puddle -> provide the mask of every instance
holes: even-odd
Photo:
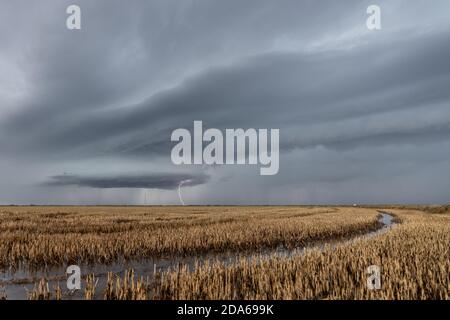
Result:
[[[209,254],[198,257],[175,257],[164,259],[150,259],[130,261],[120,261],[105,265],[86,265],[80,264],[83,276],[93,273],[98,280],[95,299],[103,299],[103,289],[106,285],[108,271],[123,277],[126,269],[134,269],[136,275],[152,278],[155,272],[162,272],[176,268],[181,265],[185,265],[192,270],[196,264],[200,265],[209,262],[219,261],[225,264],[231,264],[240,259],[259,260],[263,260],[273,256],[286,257],[292,257],[298,255],[307,250],[321,250],[345,243],[363,240],[383,233],[389,230],[395,222],[393,216],[386,212],[378,211],[380,215],[379,221],[381,226],[377,230],[358,235],[346,240],[327,241],[319,243],[313,243],[306,246],[289,249],[281,246],[275,249],[266,250],[262,250],[258,252],[244,253],[229,252]],[[53,287],[59,284],[64,293],[66,285],[66,267],[57,267],[39,271],[33,271],[21,270],[14,272],[0,272],[0,293],[5,292],[9,300],[23,300],[27,298],[27,290],[32,291],[34,287],[34,283],[38,281],[42,278],[48,279],[50,291],[54,292]],[[62,299],[74,300],[83,299],[83,290],[70,294],[64,294]]]

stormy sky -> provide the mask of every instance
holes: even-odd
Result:
[[[0,204],[179,204],[177,188],[183,180],[183,201],[190,204],[448,203],[450,185],[450,2],[446,0],[333,1],[301,0],[112,0],[58,1],[0,0]],[[193,120],[202,120],[205,128],[280,128],[280,170],[276,176],[259,176],[259,166],[187,166],[175,166],[171,160],[171,132],[178,128],[193,129]],[[381,30],[371,31],[366,28],[367,8],[371,3],[381,6]],[[81,6],[82,30],[68,30],[66,9],[71,3]]]

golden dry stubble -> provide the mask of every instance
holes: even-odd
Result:
[[[0,268],[17,268],[24,266],[38,269],[44,266],[54,266],[75,263],[110,263],[122,259],[141,259],[171,256],[201,255],[208,253],[230,251],[251,251],[277,247],[281,245],[291,249],[315,241],[343,238],[378,228],[376,209],[327,207],[292,207],[288,206],[272,207],[169,207],[0,207]]]
[[[260,261],[243,260],[228,267],[220,263],[199,266],[193,273],[184,268],[164,274],[157,289],[158,299],[450,299],[450,215],[427,214],[419,211],[393,210],[393,211],[402,222],[386,233],[368,239],[345,243],[325,250],[311,250],[301,255],[290,258],[275,257]],[[369,265],[377,265],[381,267],[382,288],[378,290],[369,290],[366,283],[367,277],[366,270]]]

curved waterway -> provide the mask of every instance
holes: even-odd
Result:
[[[100,264],[88,265],[80,265],[81,270],[83,275],[94,274],[98,281],[96,293],[96,298],[101,299],[103,295],[102,291],[106,284],[108,271],[122,276],[127,269],[134,269],[136,275],[152,278],[154,272],[162,272],[184,265],[188,266],[191,270],[198,264],[211,263],[217,261],[227,264],[231,264],[241,259],[257,260],[267,259],[274,256],[285,257],[291,257],[302,254],[307,250],[322,250],[350,242],[360,241],[386,232],[392,227],[395,222],[393,216],[387,212],[379,211],[379,221],[380,227],[375,230],[349,238],[350,239],[315,242],[308,245],[289,249],[283,246],[273,249],[266,249],[262,251],[250,253],[236,252],[230,252],[207,254],[202,256],[186,257],[173,257],[165,259],[151,259],[132,261],[120,261],[110,264],[104,265]],[[48,279],[50,290],[53,291],[53,288],[58,282],[64,293],[66,281],[66,271],[65,267],[56,267],[45,270],[29,272],[31,271],[21,270],[13,272],[0,272],[0,291],[6,294],[8,299],[15,300],[22,300],[27,298],[27,291],[33,290],[35,282],[42,278]],[[83,290],[70,294],[64,294],[63,299],[83,299]]]

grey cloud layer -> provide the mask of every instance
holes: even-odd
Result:
[[[5,162],[14,163],[16,159],[28,159],[30,170],[36,165],[36,174],[45,166],[44,182],[49,174],[54,176],[67,169],[76,175],[56,176],[51,185],[75,185],[97,188],[120,188],[124,185],[172,189],[184,176],[198,177],[189,166],[173,177],[170,159],[170,132],[179,127],[191,128],[194,120],[202,120],[207,127],[226,128],[280,128],[282,149],[280,175],[264,182],[253,176],[253,168],[242,168],[247,174],[233,174],[233,169],[221,167],[214,170],[211,179],[198,180],[195,198],[201,203],[220,202],[211,192],[215,190],[226,198],[226,203],[245,203],[238,194],[249,191],[243,180],[255,182],[247,202],[262,203],[277,196],[280,203],[302,202],[353,201],[352,193],[382,176],[385,184],[397,184],[423,170],[430,182],[439,175],[438,170],[449,169],[447,145],[450,141],[450,23],[443,12],[450,9],[448,1],[436,1],[431,7],[424,1],[379,1],[383,11],[383,30],[371,34],[365,27],[365,8],[372,2],[358,1],[140,1],[126,2],[117,1],[81,1],[84,28],[78,33],[64,30],[65,2],[43,1],[37,4],[19,1],[2,5],[0,66],[7,65],[8,74],[0,77],[0,92],[9,92],[0,99],[5,112],[0,115],[0,145]],[[149,167],[139,179],[124,174],[133,170],[135,160],[149,161]],[[396,187],[400,200],[415,202],[417,190]],[[383,202],[383,194],[373,194],[368,186],[361,199]],[[432,201],[447,201],[438,190],[429,189],[426,198]],[[232,183],[219,183],[206,191],[203,187],[215,185],[214,176],[227,176]],[[377,159],[370,162],[359,157],[362,151]],[[88,161],[89,167],[71,165]],[[103,161],[108,162],[113,170],[104,168]],[[319,154],[327,158],[326,162],[318,161]],[[38,15],[44,8],[52,14]],[[420,156],[424,151],[431,155],[425,159]],[[428,163],[440,163],[434,168],[429,168]],[[97,170],[101,179],[90,175]],[[3,173],[7,177],[13,174],[5,169]],[[397,181],[392,172],[401,174]],[[0,191],[7,188],[6,184],[0,185]],[[301,190],[301,197],[292,190]],[[439,182],[440,189],[448,185]],[[389,149],[389,160],[384,156]]]
[[[53,176],[50,181],[45,184],[48,186],[74,186],[96,188],[106,189],[111,188],[128,188],[151,189],[174,190],[183,182],[183,186],[196,186],[207,182],[209,176],[202,174],[197,176],[186,174],[178,174],[162,173],[153,175],[139,174],[103,177],[68,175]]]
[[[448,138],[449,115],[446,106],[450,96],[450,91],[446,90],[450,83],[450,44],[446,39],[450,38],[450,31],[425,38],[415,37],[395,42],[391,39],[384,41],[383,46],[375,45],[364,46],[351,52],[337,51],[316,54],[274,53],[248,58],[232,66],[212,69],[188,79],[175,88],[157,93],[142,103],[117,110],[101,110],[68,117],[59,123],[52,123],[51,127],[34,135],[30,147],[57,149],[71,148],[98,143],[96,149],[105,152],[142,152],[167,154],[171,144],[168,138],[172,130],[178,127],[192,127],[192,120],[201,119],[209,126],[221,128],[246,127],[278,127],[284,129],[286,138],[280,143],[286,147],[311,147],[322,144],[329,145],[334,142],[338,144],[360,140],[362,144],[378,136],[390,135],[395,139],[419,133],[439,135],[444,139]],[[24,125],[20,117],[11,121],[5,126],[12,131]],[[434,121],[426,121],[429,112],[434,113]],[[415,121],[405,124],[404,118]],[[295,142],[296,133],[301,133],[299,138]],[[424,117],[416,117],[423,112]]]

